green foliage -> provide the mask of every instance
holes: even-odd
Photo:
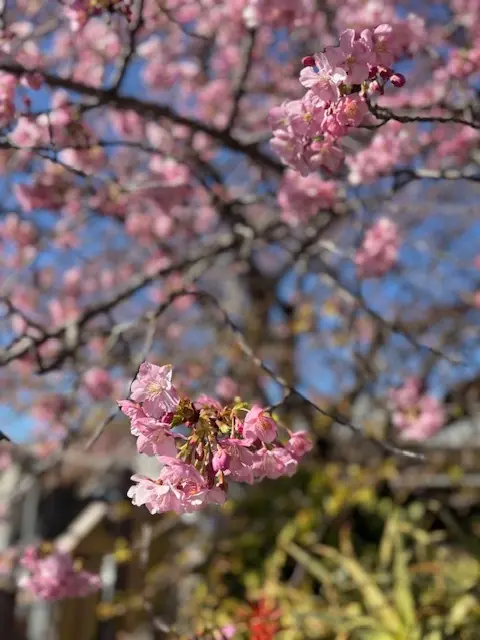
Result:
[[[229,623],[237,625],[237,638],[254,638],[248,627],[247,605],[266,598],[279,609],[279,629],[272,637],[287,640],[314,638],[329,640],[473,640],[480,638],[480,552],[475,535],[455,513],[431,498],[418,500],[385,492],[385,481],[397,473],[391,463],[382,463],[376,468],[363,470],[356,466],[328,465],[321,469],[305,470],[298,477],[253,488],[228,507],[208,561],[203,568],[189,608],[190,619],[214,628]]]

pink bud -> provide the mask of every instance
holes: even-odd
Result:
[[[218,447],[212,459],[212,466],[215,472],[227,470],[229,462],[229,457],[225,450]]]
[[[393,72],[391,69],[383,67],[379,67],[378,69],[378,73],[382,79],[386,80],[390,78],[391,77]]]
[[[406,79],[404,75],[399,73],[394,73],[390,78],[392,85],[398,88],[400,88],[404,86],[406,82]]]
[[[315,64],[315,60],[313,56],[307,56],[302,59],[302,65],[305,67],[314,67],[316,63]]]
[[[174,416],[174,413],[172,412],[166,412],[162,417],[162,422],[166,424],[171,424],[173,420]]]

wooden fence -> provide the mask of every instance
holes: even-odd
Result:
[[[169,637],[167,618],[174,619],[176,599],[172,582],[175,540],[180,532],[189,528],[177,518],[166,515],[153,517],[144,509],[136,508],[126,501],[117,502],[93,501],[74,519],[63,533],[51,542],[81,560],[85,568],[100,574],[104,585],[101,592],[86,598],[66,600],[52,605],[29,602],[25,594],[16,591],[13,577],[0,572],[0,640],[126,640],[130,638],[137,640],[156,640]],[[166,579],[168,571],[172,574]]]

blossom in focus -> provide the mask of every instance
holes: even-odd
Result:
[[[173,510],[178,514],[194,512],[211,504],[221,505],[226,501],[229,482],[255,483],[265,478],[277,478],[295,474],[299,460],[313,447],[305,431],[294,434],[283,444],[279,436],[279,427],[273,418],[259,404],[251,407],[235,398],[234,405],[224,406],[214,398],[202,393],[194,402],[187,397],[181,398],[173,386],[171,366],[158,367],[145,361],[132,385],[131,399],[118,402],[121,411],[129,418],[131,433],[137,438],[137,452],[154,457],[163,465],[158,476],[154,478],[138,474],[132,476],[133,484],[127,494],[135,506],[145,506],[153,515]]]
[[[300,73],[300,83],[305,87],[312,90],[319,98],[326,102],[335,101],[341,96],[340,92],[339,85],[347,80],[347,75],[346,71],[338,67],[332,67],[328,58],[323,53],[315,57],[315,67],[304,67]]]
[[[161,367],[145,362],[140,367],[138,375],[132,384],[131,389],[131,399],[136,402],[143,402],[143,407],[146,413],[151,417],[160,418],[167,412],[174,410],[178,404],[179,398],[178,394],[172,383],[172,369],[171,365],[166,365]]]
[[[328,46],[324,52],[303,58],[303,67],[300,72],[299,81],[309,91],[299,100],[287,101],[280,107],[272,107],[269,116],[273,137],[270,144],[284,164],[306,177],[320,168],[334,173],[338,170],[343,159],[343,153],[337,143],[344,137],[350,134],[350,129],[361,126],[370,109],[364,96],[383,95],[385,83],[390,82],[392,87],[401,88],[407,81],[402,74],[395,73],[391,66],[409,47],[412,37],[408,27],[414,25],[410,19],[407,26],[382,24],[373,29],[364,29],[359,36],[355,29],[347,29],[340,35],[339,46]]]
[[[255,404],[249,411],[244,419],[243,434],[245,438],[259,439],[264,442],[271,442],[276,439],[277,430],[277,426],[275,422],[262,408]]]
[[[368,75],[368,63],[371,58],[368,48],[365,42],[361,40],[356,40],[355,29],[348,29],[341,34],[338,47],[326,47],[325,55],[332,68],[340,68],[345,70],[346,74],[345,81],[350,84],[360,84]]]
[[[169,455],[175,458],[176,452],[176,448],[174,439],[169,431],[171,426],[170,422],[173,414],[163,413],[163,421],[152,417],[148,416],[140,405],[131,401],[125,400],[118,403],[122,412],[130,418],[131,423],[130,427],[132,435],[136,436],[137,440],[137,448],[138,452],[150,456],[158,456]]]
[[[131,498],[134,505],[139,506],[144,504],[153,515],[167,511],[174,511],[179,514],[192,512],[200,509],[209,503],[224,504],[226,497],[225,493],[219,488],[215,487],[209,489],[204,479],[198,471],[192,466],[175,459],[165,458],[165,465],[162,469],[158,478],[153,480],[140,475],[135,475],[131,477],[137,484],[130,488],[127,495]]]

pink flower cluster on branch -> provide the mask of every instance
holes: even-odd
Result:
[[[263,24],[276,25],[292,25],[296,27],[307,25],[308,21],[314,18],[316,7],[314,0],[297,0],[293,3],[292,0],[244,0],[243,17],[247,26],[251,28],[257,27]]]
[[[370,278],[383,276],[393,268],[397,262],[401,238],[396,224],[387,218],[380,218],[366,233],[363,239],[360,249],[356,252],[355,259],[355,263],[357,267],[357,273],[360,278]]]
[[[42,600],[55,601],[70,598],[83,598],[101,589],[101,580],[99,576],[82,569],[79,562],[74,560],[70,553],[65,552],[55,549],[50,552],[34,547],[27,547],[19,564],[28,572],[20,579],[20,587],[32,593],[35,598]]]
[[[69,20],[72,31],[78,31],[85,25],[90,17],[100,15],[104,13],[117,13],[122,15],[131,20],[133,0],[64,0],[65,9],[65,13]]]
[[[406,49],[405,38],[400,36],[398,29],[384,23],[373,30],[365,29],[358,37],[354,29],[348,29],[341,34],[339,46],[326,48],[323,53],[307,56],[303,61],[304,67],[300,74],[300,82],[308,90],[301,100],[288,101],[270,111],[269,118],[273,133],[271,145],[286,165],[298,171],[305,176],[321,168],[331,172],[337,171],[343,159],[343,152],[339,145],[341,139],[349,134],[350,130],[365,123],[369,112],[366,96],[383,93],[385,84],[389,81],[395,88],[405,85],[405,76],[394,72],[392,65]]]
[[[372,139],[369,145],[356,154],[346,158],[346,164],[349,169],[349,182],[354,185],[361,184],[368,184],[374,182],[379,176],[386,175],[392,171],[396,165],[409,162],[413,157],[421,151],[424,140],[414,125],[408,125],[395,121],[389,121]]]
[[[336,181],[330,180],[323,180],[317,175],[302,176],[296,172],[289,169],[284,172],[278,193],[277,200],[281,208],[281,218],[292,227],[297,227],[302,224],[308,223],[319,211],[332,209],[338,199],[338,185]]]
[[[391,390],[389,396],[393,424],[400,431],[403,438],[407,440],[418,441],[423,441],[434,435],[444,426],[446,419],[445,409],[439,399],[429,394],[422,392],[422,383],[418,378],[410,377],[401,388]]]
[[[255,404],[250,408],[243,402],[225,406],[205,395],[193,402],[188,398],[181,398],[172,383],[172,367],[168,365],[160,367],[146,362],[141,365],[138,375],[132,385],[131,399],[119,402],[122,411],[130,418],[132,434],[137,438],[137,451],[156,458],[164,465],[156,479],[136,474],[132,478],[135,483],[127,493],[135,506],[145,505],[152,514],[173,511],[179,514],[196,511],[211,503],[222,505],[227,498],[228,486],[230,481],[252,484],[266,478],[275,478],[294,475],[299,461],[313,447],[307,432],[288,433],[288,440],[283,444],[278,435],[278,424],[265,410]],[[181,426],[185,427],[181,433],[177,430]]]

